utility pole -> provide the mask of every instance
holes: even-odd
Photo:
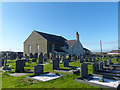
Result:
[[[102,43],[100,39],[100,43],[101,55],[102,57]]]

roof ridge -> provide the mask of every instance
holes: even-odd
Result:
[[[46,34],[46,35],[50,35],[59,37],[63,37],[62,36],[54,35],[55,34],[50,34],[38,31],[34,30],[35,31],[39,33]]]

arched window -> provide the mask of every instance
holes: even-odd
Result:
[[[39,53],[39,44],[37,44],[37,53]]]
[[[28,50],[29,48],[29,53],[31,53],[31,46],[29,44]]]

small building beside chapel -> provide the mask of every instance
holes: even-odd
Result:
[[[42,52],[44,54],[48,53],[46,54],[48,54],[52,52],[56,53],[57,54],[62,54],[77,55],[84,55],[84,51],[83,46],[80,41],[79,39],[79,35],[77,31],[76,34],[76,40],[68,40],[61,36],[54,35],[41,32],[34,30],[29,37],[25,40],[24,45],[24,56],[25,54],[30,55],[30,53],[34,54],[36,53],[40,54]]]

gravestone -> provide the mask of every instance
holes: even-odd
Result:
[[[34,58],[33,57],[32,62],[36,62],[36,59]]]
[[[93,57],[93,61],[95,62],[95,57]]]
[[[68,58],[67,59],[70,63],[70,58]]]
[[[86,63],[82,63],[84,64],[81,64],[81,72],[80,75],[81,73],[81,78],[88,78],[88,65]]]
[[[90,58],[89,61],[92,62],[92,58]]]
[[[35,53],[34,56],[35,59],[39,58],[38,57],[38,53]]]
[[[93,73],[97,72],[99,70],[99,66],[97,62],[95,62],[95,64],[94,62],[92,66],[93,70]]]
[[[105,60],[104,63],[105,66],[107,66],[107,60]]]
[[[19,59],[20,59],[24,56],[22,54],[18,54],[17,57]]]
[[[32,53],[30,53],[30,58],[33,58],[34,57]]]
[[[39,64],[43,64],[43,53],[41,52],[39,56]]]
[[[102,70],[103,70],[103,62],[101,62],[103,61],[99,62],[99,69]]]
[[[71,55],[69,55],[70,60],[71,59]]]
[[[24,72],[24,61],[22,60],[18,60],[16,61],[15,72],[22,73]]]
[[[80,59],[80,63],[83,63],[84,62],[82,58]]]
[[[88,59],[89,58],[86,58],[86,62],[89,62]]]
[[[61,58],[62,64],[64,62],[65,58],[64,54]]]
[[[2,66],[4,66],[4,58],[2,58]]]
[[[109,59],[109,65],[111,65],[112,64],[111,59],[110,57]]]
[[[38,75],[43,74],[43,65],[37,64],[39,65],[34,66],[34,75]]]
[[[118,58],[116,58],[116,61],[119,62]]]
[[[81,59],[81,54],[79,54],[78,57],[78,59]]]
[[[29,63],[29,56],[26,55],[25,58],[27,63],[28,61]]]
[[[48,58],[46,53],[45,55],[44,53],[44,62],[47,62],[47,58]]]
[[[66,58],[63,62],[63,67],[68,67],[69,66],[69,62]]]
[[[6,65],[7,63],[7,55],[5,55],[4,58],[4,65],[2,69],[4,70],[8,70],[8,66]]]
[[[76,59],[74,55],[72,57],[73,62],[74,61],[76,60]]]
[[[52,60],[53,62],[53,70],[59,69],[59,60],[60,59],[56,58]]]

